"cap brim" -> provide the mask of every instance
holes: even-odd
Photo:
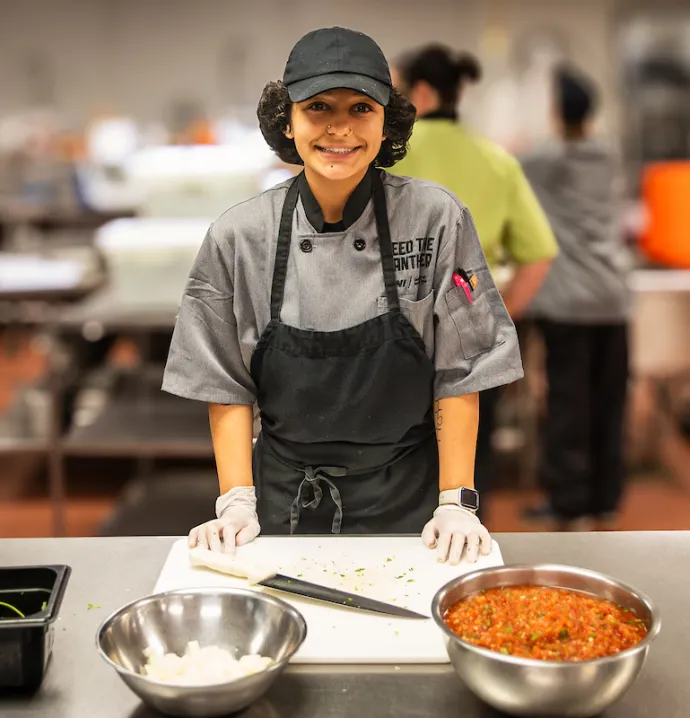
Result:
[[[288,86],[289,96],[292,102],[302,102],[323,92],[341,88],[350,89],[361,93],[371,98],[380,105],[387,106],[390,99],[390,87],[383,83],[368,76],[348,73],[332,73],[298,81]]]

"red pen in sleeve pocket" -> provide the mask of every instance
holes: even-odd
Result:
[[[456,287],[462,287],[463,290],[470,304],[473,302],[472,294],[470,288],[468,284],[463,277],[456,273],[453,273],[452,278],[453,282]]]

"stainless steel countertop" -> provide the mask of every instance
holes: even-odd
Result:
[[[99,658],[95,649],[95,633],[102,619],[125,603],[152,591],[174,537],[41,539],[0,539],[0,565],[66,563],[73,571],[56,627],[53,658],[41,690],[30,699],[0,695],[0,717],[10,718],[154,718],[159,715],[144,708],[114,672]],[[605,714],[605,718],[686,718],[690,713],[690,684],[684,636],[690,634],[690,615],[685,604],[690,593],[690,573],[687,569],[690,552],[690,531],[586,534],[496,534],[506,562],[555,562],[581,566],[608,573],[648,594],[659,606],[663,622],[661,635],[653,645],[645,669],[627,696]],[[478,702],[464,687],[449,666],[317,667],[291,667],[262,701],[241,714],[242,718],[378,718],[385,715],[400,718],[497,718],[502,715]]]

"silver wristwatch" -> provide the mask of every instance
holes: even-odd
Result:
[[[439,497],[439,506],[453,504],[474,512],[478,511],[479,506],[479,493],[474,489],[463,487],[447,490],[440,492]]]

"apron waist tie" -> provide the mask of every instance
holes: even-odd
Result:
[[[326,483],[329,489],[330,495],[336,507],[335,513],[332,524],[332,533],[336,534],[340,533],[343,516],[343,509],[341,495],[337,487],[329,477],[342,477],[346,475],[346,469],[339,467],[315,467],[307,466],[300,470],[304,472],[304,477],[300,483],[297,495],[292,504],[290,514],[290,533],[294,534],[297,528],[301,509],[317,510],[323,497],[322,481]],[[311,488],[312,498],[307,495]]]

